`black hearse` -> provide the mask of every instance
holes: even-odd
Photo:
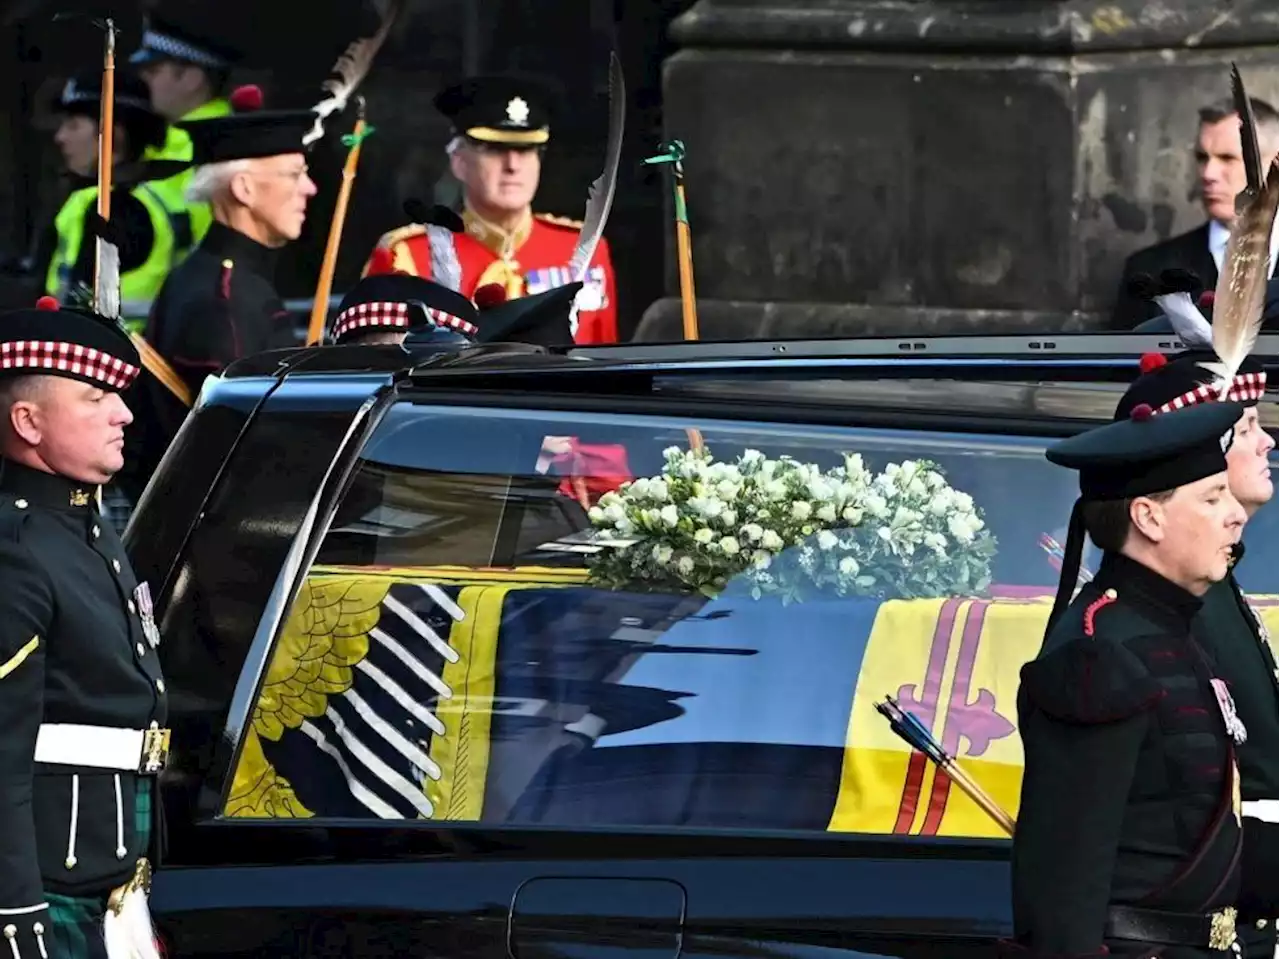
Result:
[[[154,884],[152,907],[171,956],[416,957],[420,959],[979,957],[1009,928],[1006,836],[977,806],[895,738],[872,706],[889,693],[926,723],[996,801],[1015,814],[1022,757],[1014,722],[1018,668],[1038,648],[1075,481],[1043,460],[1045,444],[1107,418],[1144,351],[1177,349],[1169,337],[1113,335],[614,346],[553,354],[522,346],[441,352],[385,347],[299,349],[252,357],[209,382],[135,512],[125,538],[140,577],[153,583],[171,698],[174,751],[163,779],[168,844]],[[1276,507],[1251,521],[1243,584],[1275,634]],[[1266,428],[1277,429],[1276,395],[1260,405]],[[1257,346],[1275,364],[1274,336]]]

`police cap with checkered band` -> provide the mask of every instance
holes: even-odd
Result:
[[[490,75],[473,77],[442,90],[434,100],[436,108],[451,121],[454,133],[478,142],[518,147],[538,146],[549,142],[552,119],[557,110],[559,91],[551,81],[542,78],[514,75]]]
[[[139,355],[126,333],[115,322],[94,314],[62,307],[51,296],[39,298],[35,308],[16,310],[0,316],[0,376],[29,375],[51,375],[75,379],[108,391],[123,391],[131,385],[140,371]]]
[[[216,73],[225,73],[243,58],[242,43],[231,32],[243,30],[243,19],[219,3],[200,3],[193,0],[172,0],[153,9],[146,18],[140,46],[129,58],[130,63],[139,67],[166,61],[194,65]]]
[[[370,274],[359,281],[346,295],[340,304],[332,326],[331,341],[340,344],[354,340],[363,334],[377,331],[398,330],[411,331],[430,326],[451,330],[472,338],[477,332],[477,312],[473,303],[459,293],[433,281],[401,272]]]

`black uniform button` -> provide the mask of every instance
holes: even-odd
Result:
[[[163,680],[159,678],[156,682],[156,688],[160,693],[164,693],[166,688]]]
[[[92,527],[91,533],[93,538],[97,539],[100,535],[100,528],[96,525]]]
[[[116,573],[120,573],[121,569],[121,565],[119,561],[113,558],[112,563],[112,567]]]
[[[28,501],[24,499],[17,499],[14,504],[16,508],[21,509],[26,509],[28,506]]]
[[[144,643],[138,642],[135,647],[139,657],[143,657],[145,654],[145,648]]]
[[[132,614],[136,612],[136,608],[134,602],[128,599],[127,604],[128,611]]]

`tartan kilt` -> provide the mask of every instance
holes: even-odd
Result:
[[[107,957],[102,931],[102,923],[109,895],[76,897],[47,893],[46,898],[49,905],[50,937],[52,941],[51,954],[61,959],[103,959]],[[152,830],[152,798],[154,778],[141,778],[138,783],[135,808],[135,826],[144,850],[149,849]]]

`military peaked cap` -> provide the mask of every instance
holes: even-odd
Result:
[[[470,78],[439,92],[434,102],[438,110],[451,121],[455,133],[477,141],[514,146],[534,146],[544,144],[550,139],[550,129],[558,98],[558,90],[549,80],[513,75],[490,75]]]
[[[78,380],[109,391],[122,391],[130,386],[140,371],[139,356],[130,339],[116,323],[94,314],[63,308],[51,297],[41,297],[35,308],[16,310],[0,316],[0,375],[54,375]]]
[[[1144,354],[1140,364],[1141,374],[1130,386],[1120,401],[1115,412],[1115,420],[1128,419],[1136,406],[1145,405],[1158,414],[1217,400],[1221,391],[1213,385],[1214,376],[1200,364],[1217,362],[1217,356],[1211,350],[1184,351],[1171,359],[1159,353]],[[1255,406],[1263,396],[1267,385],[1267,374],[1262,364],[1250,357],[1245,359],[1229,386],[1226,399],[1246,406]]]
[[[428,326],[442,327],[472,337],[477,333],[477,310],[470,300],[445,286],[423,278],[401,272],[372,274],[359,281],[342,300],[333,324],[332,341],[338,344],[374,330],[415,330]]]
[[[1050,462],[1078,471],[1083,500],[1118,500],[1170,490],[1226,470],[1226,453],[1232,442],[1234,425],[1244,410],[1238,402],[1198,404],[1156,415],[1149,404],[1135,405],[1128,417],[1085,432],[1048,448],[1046,455]]]
[[[257,86],[238,87],[230,96],[233,114],[179,122],[174,125],[190,134],[193,145],[193,165],[200,165],[305,152],[303,139],[319,117],[313,110],[273,111],[264,110],[262,92]]]
[[[515,342],[541,346],[570,346],[574,344],[571,320],[573,304],[577,294],[583,287],[583,282],[577,281],[536,294],[504,301],[480,311],[478,341],[482,343]]]

